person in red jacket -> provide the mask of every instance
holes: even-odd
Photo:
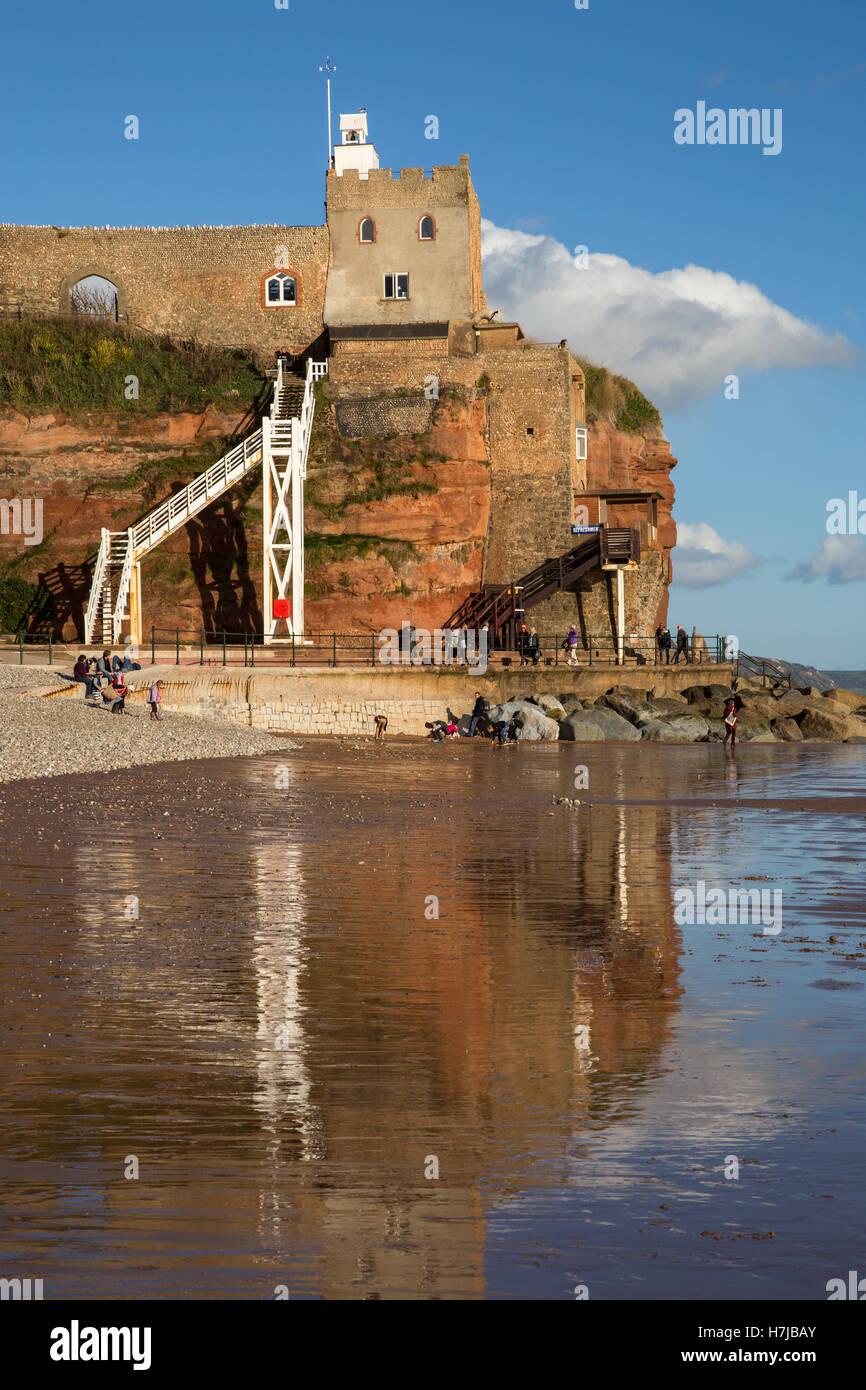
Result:
[[[726,746],[730,740],[732,751],[735,747],[738,712],[735,699],[731,696],[726,703],[723,718],[725,726],[725,735],[724,742]]]

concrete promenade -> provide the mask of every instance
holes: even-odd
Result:
[[[698,665],[586,668],[513,667],[490,670],[482,676],[452,667],[410,667],[354,668],[312,667],[259,670],[167,665],[150,666],[127,675],[131,703],[144,702],[150,682],[162,678],[163,709],[217,718],[279,733],[371,735],[375,714],[388,716],[388,734],[426,735],[425,722],[443,716],[449,708],[459,715],[470,712],[477,689],[494,705],[519,696],[574,694],[591,701],[617,685],[662,694],[676,693],[693,684],[730,683],[731,665]],[[50,698],[83,698],[83,686],[70,685],[58,691],[52,688]],[[40,682],[34,667],[34,690]]]

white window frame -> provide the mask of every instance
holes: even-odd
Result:
[[[368,216],[364,216],[361,220],[359,227],[359,240],[360,244],[365,245],[375,244],[376,238],[376,227],[374,219]],[[363,237],[363,228],[368,222],[372,230],[372,235],[369,239]]]
[[[298,287],[296,278],[281,271],[268,276],[266,280],[265,291],[265,306],[274,308],[283,307],[297,307],[298,301]],[[280,298],[275,300],[270,298],[270,285],[275,281],[280,281]],[[283,297],[284,287],[288,280],[294,285],[294,298],[290,300]]]
[[[418,229],[418,237],[420,241],[436,241],[436,225],[435,220],[430,214],[426,214],[419,220]],[[424,236],[422,230],[423,224],[427,221],[431,222],[432,231],[430,236]]]
[[[383,276],[383,298],[390,302],[398,301],[403,302],[410,298],[410,287],[409,272],[386,272]],[[405,296],[397,293],[400,279],[405,279],[406,285],[406,291]],[[393,288],[395,292],[390,295],[387,292],[387,283],[390,278],[393,282]]]
[[[586,426],[577,426],[575,431],[576,437],[576,457],[578,461],[585,461],[588,457],[588,431]]]

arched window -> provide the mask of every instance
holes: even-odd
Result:
[[[425,215],[420,221],[418,234],[421,241],[430,241],[435,240],[436,231],[434,220],[431,216]]]
[[[376,236],[375,223],[371,218],[367,217],[361,221],[359,228],[359,239],[362,244],[371,244],[375,242]]]
[[[269,308],[284,305],[297,306],[297,284],[294,278],[282,272],[268,278],[266,286],[266,303]]]

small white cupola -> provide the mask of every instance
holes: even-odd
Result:
[[[347,170],[358,170],[361,178],[367,178],[370,169],[379,169],[379,157],[374,145],[368,142],[368,127],[366,110],[362,108],[358,113],[340,114],[340,128],[342,143],[334,146],[334,169],[339,177]]]

